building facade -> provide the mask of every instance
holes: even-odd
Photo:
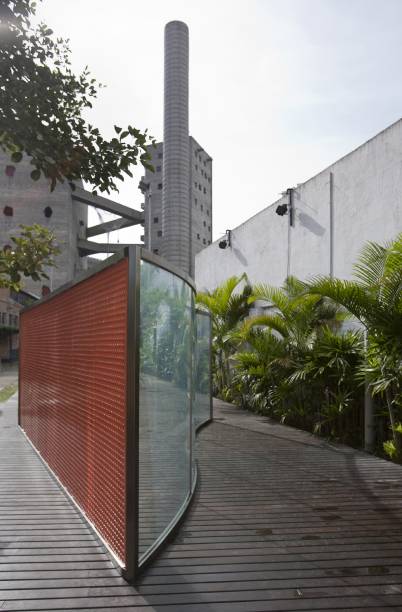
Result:
[[[55,258],[56,266],[48,269],[49,281],[45,280],[38,283],[28,279],[24,279],[24,288],[28,291],[40,296],[43,291],[52,290],[69,281],[86,266],[78,251],[78,241],[80,237],[85,237],[87,225],[87,206],[79,203],[72,204],[72,193],[68,184],[58,184],[54,191],[50,193],[49,182],[43,178],[38,181],[33,181],[29,174],[33,169],[27,157],[17,164],[12,164],[4,153],[0,153],[0,248],[12,244],[11,237],[19,234],[21,225],[29,225],[38,224],[47,228],[54,233],[55,239],[61,250],[60,254]]]
[[[188,162],[189,168],[187,205],[189,213],[189,224],[188,235],[190,240],[186,241],[189,254],[189,267],[187,271],[190,275],[194,276],[195,257],[202,249],[211,244],[212,240],[212,159],[192,136],[189,136],[189,153]],[[162,204],[163,182],[163,143],[158,143],[156,147],[150,149],[154,172],[147,170],[140,183],[140,188],[144,196],[144,202],[142,206],[144,213],[144,233],[142,237],[145,248],[158,255],[162,255],[165,238],[163,228],[163,209]],[[181,240],[180,233],[177,239]]]
[[[10,163],[8,156],[0,152],[0,249],[13,245],[10,237],[19,235],[22,225],[30,226],[37,224],[45,227],[52,231],[56,242],[60,249],[60,254],[55,257],[55,265],[46,270],[50,280],[36,282],[28,278],[24,280],[24,290],[39,296],[72,280],[75,276],[88,267],[88,256],[98,253],[113,253],[124,248],[124,244],[101,243],[91,240],[97,236],[119,229],[135,225],[143,222],[143,213],[99,195],[96,196],[77,185],[73,191],[68,183],[57,184],[55,190],[51,193],[48,179],[43,178],[34,182],[30,175],[33,168],[27,157],[17,164]],[[110,221],[88,227],[88,206],[114,213],[118,217]]]
[[[351,278],[354,264],[364,244],[369,240],[381,243],[394,239],[402,229],[402,118],[309,180],[285,191],[283,197],[230,232],[230,244],[225,249],[219,248],[219,240],[212,244],[196,256],[195,279],[199,290],[211,290],[231,276],[246,272],[251,283],[263,282],[280,287],[287,275],[293,275],[301,279],[307,279],[317,275],[329,275],[346,279]]]

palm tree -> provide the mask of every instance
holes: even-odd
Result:
[[[287,341],[289,356],[295,360],[299,354],[303,354],[312,347],[314,340],[324,327],[335,329],[339,326],[342,319],[342,310],[334,303],[319,295],[306,295],[306,288],[304,283],[293,276],[287,278],[282,288],[276,288],[262,283],[254,286],[248,302],[263,301],[267,302],[270,308],[269,313],[250,318],[243,326],[245,331],[255,326],[266,326]]]
[[[229,360],[235,346],[235,340],[233,333],[241,321],[248,315],[250,307],[249,300],[252,290],[248,283],[246,273],[239,276],[232,276],[228,280],[211,292],[199,292],[196,299],[198,306],[210,313],[212,321],[212,334],[215,376],[215,384],[218,395],[222,398],[228,389],[230,375]],[[242,282],[246,283],[240,292],[235,292]]]
[[[328,356],[325,373],[332,372],[335,363],[340,364],[339,353],[335,359],[335,352],[346,346],[337,342],[335,333],[343,318],[342,309],[331,301],[318,295],[307,295],[304,283],[294,277],[289,277],[281,289],[262,284],[254,286],[248,302],[264,301],[269,304],[270,312],[247,319],[237,331],[240,348],[235,357],[236,365],[236,374],[234,382],[240,397],[240,401],[259,411],[267,412],[283,421],[287,420],[298,426],[309,429],[314,427],[314,410],[320,414],[325,392],[329,395],[331,386],[326,383],[322,363],[319,370],[313,371],[314,356],[320,340],[324,336],[327,344],[331,342],[334,348],[333,362]],[[339,399],[337,403],[339,413],[346,407],[346,402],[342,402],[341,392],[343,384],[338,389],[334,388],[332,395]],[[307,375],[307,367],[311,367],[311,374]],[[345,355],[345,364],[349,357]]]
[[[356,374],[362,363],[363,347],[363,339],[360,330],[337,333],[325,325],[315,339],[311,348],[295,368],[293,373],[288,379],[289,383],[304,385],[313,393],[312,404],[316,404],[318,409],[318,418],[314,424],[314,433],[320,433],[325,430],[333,437],[352,438],[360,444],[361,440],[361,431],[349,431],[353,417],[345,428],[342,418],[348,414],[358,416],[362,405],[363,394],[356,387]]]
[[[402,440],[399,432],[400,428],[402,401],[402,270],[402,232],[395,240],[384,245],[371,242],[365,245],[354,269],[355,280],[350,281],[325,277],[318,277],[308,284],[308,290],[311,295],[329,298],[346,309],[366,328],[368,340],[367,363],[362,372],[369,377],[372,393],[385,396],[396,455],[400,461],[402,457]]]
[[[284,404],[279,396],[278,391],[289,372],[290,361],[286,339],[278,334],[274,334],[269,327],[262,327],[263,321],[257,323],[262,317],[253,317],[253,324],[249,321],[245,322],[238,332],[238,336],[241,341],[234,357],[235,372],[232,381],[234,401],[242,406],[257,412],[271,415],[284,421],[286,417],[284,409]]]

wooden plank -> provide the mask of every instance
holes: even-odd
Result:
[[[135,589],[124,581],[104,547],[88,525],[83,517],[52,478],[19,430],[15,427],[0,432],[0,610],[30,610],[95,609],[112,611],[117,609],[132,610],[150,610],[147,604],[142,605],[143,599]]]
[[[39,587],[36,585],[32,588],[19,589],[18,591],[0,588],[0,599],[7,602],[12,601],[16,601],[20,602],[24,600],[48,600],[59,599],[96,598],[100,597],[133,596],[133,588],[126,583],[125,585],[116,585],[108,584],[100,586],[91,586],[87,585],[79,586],[73,586],[54,588]],[[137,601],[143,601],[142,598]]]
[[[281,579],[259,580],[241,580],[210,582],[198,582],[196,590],[198,593],[248,590],[255,590],[266,589],[295,588],[295,579],[285,577]],[[320,588],[350,585],[358,586],[367,585],[371,586],[378,585],[391,585],[392,589],[395,582],[395,576],[389,575],[385,575],[374,578],[371,576],[359,576],[347,578],[342,577],[336,578],[321,577],[319,578],[299,578],[297,582],[299,589],[316,587]],[[194,584],[186,581],[185,582],[172,584],[153,584],[141,586],[141,591],[143,595],[152,595],[172,593],[195,593]]]
[[[58,578],[56,584],[52,575],[46,578],[41,578],[29,579],[29,575],[24,579],[4,580],[0,580],[0,589],[14,591],[18,592],[22,590],[36,588],[34,589],[50,588],[58,592],[61,588],[89,587],[128,586],[126,581],[121,577],[116,576],[98,577],[86,577]]]
[[[57,581],[61,579],[88,578],[110,578],[121,577],[114,567],[110,566],[103,568],[90,569],[83,567],[80,562],[72,569],[62,567],[58,569],[53,567],[51,568],[47,566],[45,569],[39,569],[35,567],[29,568],[24,568],[17,570],[11,570],[7,569],[0,574],[0,582],[5,581],[24,580],[28,579],[33,581],[40,580],[49,580]]]
[[[88,596],[84,597],[62,598],[52,598],[11,601],[0,600],[0,604],[2,603],[1,609],[8,612],[26,610],[32,611],[39,610],[80,610],[84,609],[95,610],[98,608],[108,606],[113,609],[131,606],[135,608],[136,612],[150,612],[150,608],[144,598],[138,595],[114,595],[103,597],[96,597]]]
[[[54,482],[17,430],[5,441],[0,433],[0,610],[92,610],[108,612],[121,609],[137,612],[219,612],[362,611],[402,610],[402,536],[395,528],[402,520],[402,468],[341,446],[331,445],[309,435],[223,405],[217,408],[218,421],[203,430],[199,436],[198,448],[201,479],[195,500],[177,536],[145,572],[135,587],[125,583],[104,548],[80,514]],[[141,499],[142,545],[148,545],[164,526],[164,518],[155,516],[150,499]],[[163,487],[166,503],[168,499],[170,483],[164,482]]]
[[[401,468],[343,447],[330,446],[304,432],[290,430],[274,425],[275,435],[271,437],[269,423],[254,423],[259,418],[230,407],[221,411],[226,422],[216,422],[200,433],[199,460],[201,471],[201,487],[195,503],[178,536],[142,577],[137,589],[158,609],[188,612],[206,610],[238,612],[289,610],[399,609],[402,602],[402,539],[395,531],[395,521],[402,519],[402,499],[395,480],[402,479]],[[377,480],[386,480],[389,486],[384,497],[384,483]],[[304,592],[299,596],[300,584]],[[236,423],[238,413],[240,424]]]

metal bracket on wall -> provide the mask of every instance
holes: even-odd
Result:
[[[294,197],[293,188],[288,188],[286,192],[288,196],[288,207],[289,221],[289,225],[293,227],[294,225],[294,204],[293,199]]]

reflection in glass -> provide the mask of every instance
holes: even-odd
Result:
[[[210,378],[211,374],[210,369],[210,340],[211,328],[209,315],[196,312],[196,333],[195,356],[194,395],[193,416],[195,427],[199,426],[210,418]]]
[[[140,379],[139,402],[139,551],[140,559],[158,539],[175,517],[190,494],[190,451],[191,439],[190,414],[193,297],[191,288],[179,277],[150,263],[141,261],[140,312]]]

